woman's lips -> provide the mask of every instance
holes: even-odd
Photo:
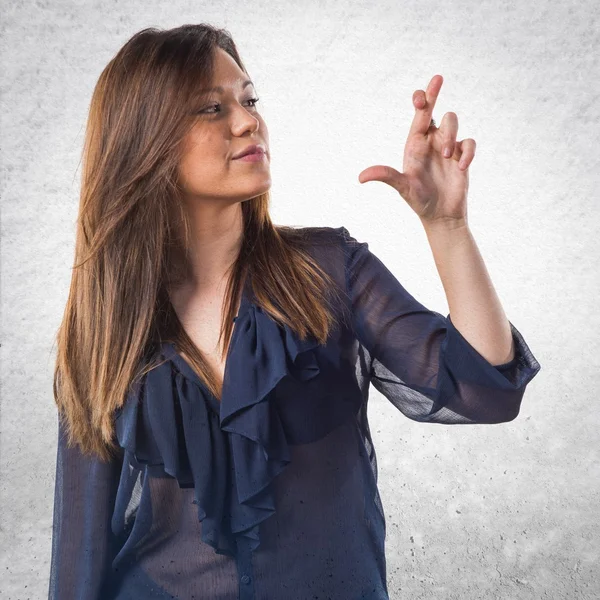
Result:
[[[259,151],[244,155],[244,156],[234,159],[235,160],[247,162],[259,162],[265,159],[265,152],[259,149]]]
[[[232,158],[237,159],[247,154],[259,152],[260,151],[265,152],[267,147],[261,143],[257,144],[250,144],[246,146],[243,150],[235,154]]]

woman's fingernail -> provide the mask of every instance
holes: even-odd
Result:
[[[451,149],[449,147],[445,147],[443,153],[444,157],[449,158],[451,154]]]

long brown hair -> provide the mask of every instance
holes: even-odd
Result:
[[[63,318],[56,335],[57,353],[53,384],[54,398],[71,447],[76,442],[83,452],[109,461],[116,451],[113,412],[123,404],[133,382],[160,363],[152,360],[162,341],[171,341],[185,354],[211,392],[218,398],[219,386],[201,353],[182,328],[168,296],[169,286],[183,280],[189,271],[188,251],[191,227],[176,181],[183,138],[190,129],[197,90],[212,80],[214,54],[219,47],[229,53],[247,74],[229,31],[203,23],[164,30],[149,27],[132,36],[103,70],[92,94],[83,150],[81,187],[72,278]],[[256,302],[277,321],[287,324],[303,338],[310,333],[323,344],[337,318],[324,301],[335,288],[335,282],[311,258],[300,229],[273,225],[269,215],[269,192],[242,202],[244,234],[240,252],[230,271],[220,337],[224,353],[229,344],[238,299],[246,276],[250,279]]]

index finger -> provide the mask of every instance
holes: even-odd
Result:
[[[424,106],[417,108],[410,128],[409,135],[420,134],[425,134],[429,129],[432,117],[433,110],[443,82],[443,77],[438,74],[433,76],[428,85],[425,94],[425,102]],[[415,101],[418,96],[424,97],[420,89],[413,94],[413,106]]]

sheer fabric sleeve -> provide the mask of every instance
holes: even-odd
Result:
[[[116,551],[115,543],[111,529],[111,521],[120,475],[122,461],[117,459],[106,464],[95,458],[83,455],[78,445],[68,449],[65,430],[59,417],[51,560],[49,587],[49,600],[100,600],[102,585]]]
[[[510,321],[515,351],[514,359],[502,365],[493,365],[480,355],[453,325],[451,319],[427,308],[413,297],[387,268],[370,250],[366,242],[359,242],[342,226],[347,291],[354,334],[371,357],[370,382],[406,416],[414,421],[449,424],[498,423],[513,420],[518,414],[526,385],[540,371],[540,366],[520,333]]]

